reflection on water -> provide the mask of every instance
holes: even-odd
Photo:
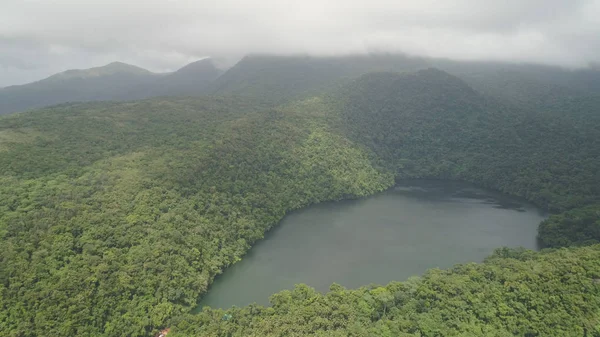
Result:
[[[536,228],[545,215],[532,206],[517,199],[462,183],[426,180],[404,181],[389,191],[364,199],[320,204],[290,214],[247,254],[242,261],[226,270],[214,283],[206,296],[201,301],[199,308],[205,305],[217,307],[241,306],[256,302],[267,306],[269,295],[280,290],[293,288],[294,284],[305,283],[325,292],[334,281],[350,288],[372,283],[383,284],[393,280],[404,280],[434,267],[447,268],[457,263],[480,262],[496,248],[502,246],[536,248]]]

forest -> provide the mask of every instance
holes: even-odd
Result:
[[[478,92],[463,80],[441,70],[429,69],[403,74],[384,72],[367,74],[346,84],[309,97],[276,103],[261,94],[152,99],[128,102],[68,103],[0,118],[0,329],[8,336],[152,336],[167,326],[175,336],[600,336],[600,246],[595,245],[600,239],[600,121],[598,97],[583,95],[519,107],[512,102]],[[194,316],[190,312],[215,277],[242,258],[250,247],[292,210],[323,201],[356,198],[382,191],[404,178],[433,178],[462,180],[524,198],[553,213],[539,227],[539,239],[546,248],[541,253],[500,248],[482,264],[459,265],[449,270],[434,270],[408,281],[348,290],[334,284],[326,295],[304,285],[271,296],[272,307],[251,306],[224,311],[208,309]]]
[[[598,336],[600,332],[598,313],[600,303],[597,260],[600,256],[599,246],[564,249],[539,253],[506,249],[499,249],[483,263],[459,265],[450,270],[432,269],[421,277],[402,282],[393,282],[384,286],[369,286],[350,291],[334,283],[324,295],[305,285],[298,285],[293,289],[274,294],[270,299],[272,306],[267,308],[253,305],[241,308],[233,308],[226,311],[206,308],[200,314],[188,317],[178,322],[176,336],[413,336]]]

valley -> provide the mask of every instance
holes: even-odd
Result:
[[[400,181],[395,187],[373,196],[354,200],[322,203],[289,214],[245,255],[242,260],[217,277],[196,310],[201,310],[203,306],[225,309],[234,306],[240,307],[255,303],[266,305],[271,294],[284,290],[292,290],[295,284],[305,284],[324,294],[334,282],[349,288],[356,288],[368,284],[386,284],[394,280],[403,281],[434,268],[449,268],[458,263],[481,262],[501,246],[537,250],[536,234],[538,225],[544,218],[543,212],[520,200],[474,187],[464,183],[429,180]]]
[[[496,67],[480,73],[486,85],[461,76],[404,57],[330,59],[251,57],[243,60],[196,93],[187,92],[185,97],[152,97],[144,100],[65,103],[0,117],[0,296],[0,328],[11,336],[151,336],[170,326],[169,336],[280,336],[284,335],[357,336],[523,335],[532,336],[598,336],[600,324],[599,253],[600,167],[598,97],[558,79],[548,88],[528,81],[548,72],[565,73],[558,69],[523,71],[516,77],[503,77]],[[347,216],[354,234],[338,246],[372,234],[369,246],[375,260],[389,259],[376,269],[363,271],[355,283],[339,274],[314,273],[325,277],[311,287],[301,284],[258,301],[264,305],[247,305],[236,296],[222,306],[244,305],[238,308],[213,308],[194,313],[199,298],[210,299],[210,290],[253,259],[263,245],[280,244],[290,249],[294,242],[309,251],[272,254],[297,258],[319,253],[310,239],[336,240],[340,234],[325,235],[337,221],[327,219],[329,211]],[[358,225],[364,213],[396,219],[433,217],[436,208],[445,204],[431,195],[415,205],[407,194],[383,192],[409,179],[430,179],[471,184],[484,195],[509,195],[506,210],[481,202],[481,197],[465,196],[437,218],[416,224],[426,232],[448,230],[447,235],[406,242],[386,251],[379,242],[402,236],[401,231],[385,232],[382,222],[373,233]],[[427,243],[441,247],[436,256],[402,273],[393,262],[410,253],[401,249]],[[310,219],[299,222],[319,227],[300,233],[286,222],[323,207],[331,209],[320,213],[324,220]],[[393,210],[365,210],[357,214],[345,206],[366,207],[379,198]],[[524,89],[494,95],[506,82],[522,84]],[[478,254],[453,257],[445,243]],[[237,288],[255,293],[244,277],[233,277]],[[543,251],[520,250],[516,246],[534,249],[538,239]],[[291,230],[289,241],[272,239]],[[280,291],[257,279],[266,292]],[[190,89],[187,76],[175,81]],[[518,213],[510,204],[528,204]],[[478,230],[494,233],[474,238]],[[473,72],[476,65],[462,64]],[[389,72],[392,63],[400,72]],[[425,251],[413,255],[426,258]]]

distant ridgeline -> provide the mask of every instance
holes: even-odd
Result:
[[[255,56],[247,58],[215,80],[208,91],[220,96],[188,98],[154,98],[141,101],[66,104],[0,118],[0,330],[8,336],[153,336],[167,326],[172,336],[600,336],[600,211],[600,99],[587,89],[598,84],[594,70],[571,72],[544,67],[477,64],[380,56],[371,64],[408,69],[426,68],[435,61],[440,68],[464,75],[458,77],[434,68],[400,74],[387,72],[369,73],[368,57],[343,59],[273,58]],[[328,294],[319,294],[304,285],[272,296],[272,307],[251,306],[226,310],[206,310],[194,316],[189,313],[216,275],[235,262],[288,212],[314,203],[369,195],[393,186],[395,179],[422,177],[465,180],[528,199],[555,214],[540,225],[539,238],[549,249],[539,253],[501,248],[484,263],[459,266],[447,271],[434,270],[407,282],[349,290],[333,284]],[[279,100],[266,90],[276,87]],[[327,86],[329,93],[314,95]]]
[[[191,63],[172,73],[154,73],[132,65],[116,62],[101,67],[79,70],[69,70],[30,84],[0,88],[0,115],[33,109],[60,103],[110,100],[123,101],[166,96],[192,96],[207,95],[255,97],[276,105],[303,98],[311,97],[341,86],[364,74],[375,72],[410,72],[430,67],[438,68],[459,77],[476,90],[487,96],[492,96],[522,108],[545,109],[567,103],[573,107],[569,99],[577,101],[582,97],[597,95],[600,90],[600,70],[593,68],[570,70],[557,67],[525,64],[456,61],[383,53],[378,54],[330,57],[251,55],[243,58],[236,64],[225,71],[218,68],[211,59],[204,59]]]
[[[220,75],[222,71],[216,68],[210,59],[205,59],[190,64],[173,73],[154,73],[138,67],[118,62],[111,63],[105,66],[82,70],[69,70],[30,84],[0,88],[0,115],[28,110],[61,103],[72,102],[97,101],[107,100],[120,101],[171,95],[177,96],[196,95],[204,93],[210,83]]]

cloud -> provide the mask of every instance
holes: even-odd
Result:
[[[248,53],[306,53],[318,55],[332,55],[368,52],[374,50],[400,51],[412,54],[460,59],[483,59],[548,63],[574,67],[600,61],[600,0],[461,0],[445,1],[423,0],[306,0],[302,1],[276,0],[222,0],[216,1],[170,0],[122,1],[62,0],[2,0],[0,15],[0,85],[27,82],[34,76],[45,76],[64,69],[96,66],[116,60],[133,63],[156,71],[173,70],[190,61],[207,56],[232,60]]]

